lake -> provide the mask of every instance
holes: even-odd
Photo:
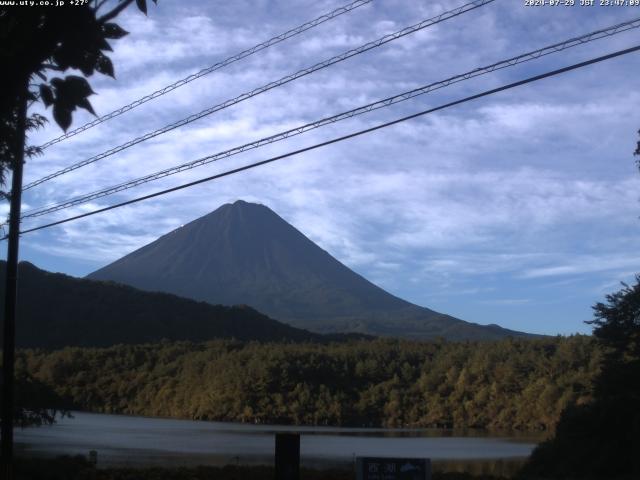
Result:
[[[276,426],[197,421],[73,412],[73,418],[60,419],[56,425],[15,430],[16,451],[27,455],[44,456],[88,454],[90,450],[98,451],[98,466],[144,466],[153,465],[176,466],[239,464],[272,464],[275,445],[274,432],[298,432],[301,436],[301,461],[303,465],[314,467],[350,466],[355,456],[418,457],[434,459],[434,465],[449,465],[449,470],[470,470],[464,466],[475,465],[474,470],[498,473],[520,462],[530,454],[541,437],[524,435],[498,436],[476,431],[459,431],[427,429],[388,429]]]

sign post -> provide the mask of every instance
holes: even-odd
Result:
[[[300,435],[293,433],[276,433],[275,442],[275,476],[276,480],[299,480],[300,452]]]

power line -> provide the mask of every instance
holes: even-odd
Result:
[[[284,154],[240,167],[184,184],[89,212],[39,226],[25,230],[19,233],[24,234],[48,228],[139,202],[228,176],[313,150],[385,128],[438,111],[520,86],[544,79],[627,54],[640,50],[640,44],[633,47],[619,51],[531,77],[458,100],[372,127]]]
[[[357,0],[349,4],[338,8],[317,18],[276,36],[268,40],[225,59],[147,95],[66,133],[43,144],[39,148],[44,149],[118,116],[139,106],[149,101],[172,91],[195,80],[268,48],[344,14],[348,13],[357,8],[372,2],[374,0]]]
[[[227,150],[203,157],[193,161],[172,167],[125,182],[55,204],[38,208],[25,212],[23,219],[41,216],[123,191],[156,180],[254,149],[301,134],[314,129],[379,109],[387,107],[453,84],[502,69],[533,60],[599,39],[611,36],[631,29],[640,27],[640,17],[633,20],[615,25],[557,43],[486,66],[482,67],[430,84],[328,117]]]
[[[393,33],[384,36],[378,39],[311,66],[303,69],[233,98],[189,116],[178,121],[148,133],[94,156],[53,173],[25,185],[22,190],[27,190],[47,181],[103,159],[145,141],[191,123],[204,117],[227,108],[273,89],[350,58],[426,28],[476,9],[496,0],[474,0],[474,1],[443,13],[439,15]]]

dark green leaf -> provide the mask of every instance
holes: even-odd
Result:
[[[96,66],[96,70],[101,73],[115,78],[114,69],[113,65],[110,59],[104,55],[101,54],[98,59]]]
[[[110,51],[114,51],[113,50],[110,44],[103,38],[102,37],[99,41],[99,46],[100,50]]]
[[[71,110],[67,109],[57,104],[53,108],[53,115],[54,119],[59,126],[65,131],[68,129],[71,124],[72,119]]]
[[[41,148],[36,146],[26,146],[25,149],[25,155],[29,158],[31,158],[35,156],[39,156],[43,153]]]
[[[93,108],[86,98],[94,93],[85,78],[77,76],[68,76],[63,80],[58,78],[51,80],[55,90],[54,111],[54,118],[59,125],[66,131],[71,122],[72,112],[78,107],[84,108],[94,114]]]
[[[97,60],[97,54],[90,52],[86,52],[80,57],[79,57],[75,63],[74,67],[80,69],[85,76],[89,76],[93,74],[95,69],[95,65]]]
[[[47,118],[39,114],[34,114],[27,117],[25,122],[26,130],[29,131],[36,129],[42,128],[47,122]]]
[[[54,97],[52,89],[47,85],[42,84],[41,86],[40,84],[40,95],[45,107],[49,107],[54,101]]]
[[[61,88],[64,84],[64,80],[60,78],[56,77],[49,82],[53,85],[53,87],[57,89]]]
[[[82,98],[87,97],[95,93],[91,88],[89,84],[86,79],[78,76],[67,76],[64,81],[65,83],[64,89],[69,91],[73,93],[72,97],[78,98]]]
[[[136,3],[140,11],[142,11],[146,16],[147,12],[146,0],[136,0]]]
[[[123,29],[118,25],[114,23],[106,23],[102,26],[102,30],[105,38],[118,39],[128,35],[129,32]]]
[[[94,115],[96,115],[95,111],[90,103],[87,98],[84,98],[77,103],[78,106],[88,111]]]

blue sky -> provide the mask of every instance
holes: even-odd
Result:
[[[20,256],[44,269],[82,276],[225,203],[241,199],[267,205],[349,267],[401,298],[470,321],[547,334],[590,332],[591,306],[640,271],[639,174],[632,155],[640,126],[639,93],[635,87],[640,54],[631,55],[466,104],[267,166],[146,202],[23,236]],[[640,16],[640,7],[524,7],[524,0],[497,0],[489,5],[318,72],[24,193],[24,210],[92,191],[206,155],[559,41]],[[100,115],[344,4],[338,0],[162,1],[149,9],[149,18],[132,9],[119,21],[131,34],[113,44],[117,80],[94,76],[92,104]],[[327,58],[460,5],[465,1],[374,0],[371,4],[196,81],[142,107],[52,147],[26,164],[25,183]],[[25,228],[189,181],[325,140],[555,68],[640,43],[639,30],[635,30],[443,89],[404,103],[334,125],[25,224]],[[29,139],[37,145],[61,133],[52,123]],[[82,111],[74,118],[74,127],[92,119]]]

